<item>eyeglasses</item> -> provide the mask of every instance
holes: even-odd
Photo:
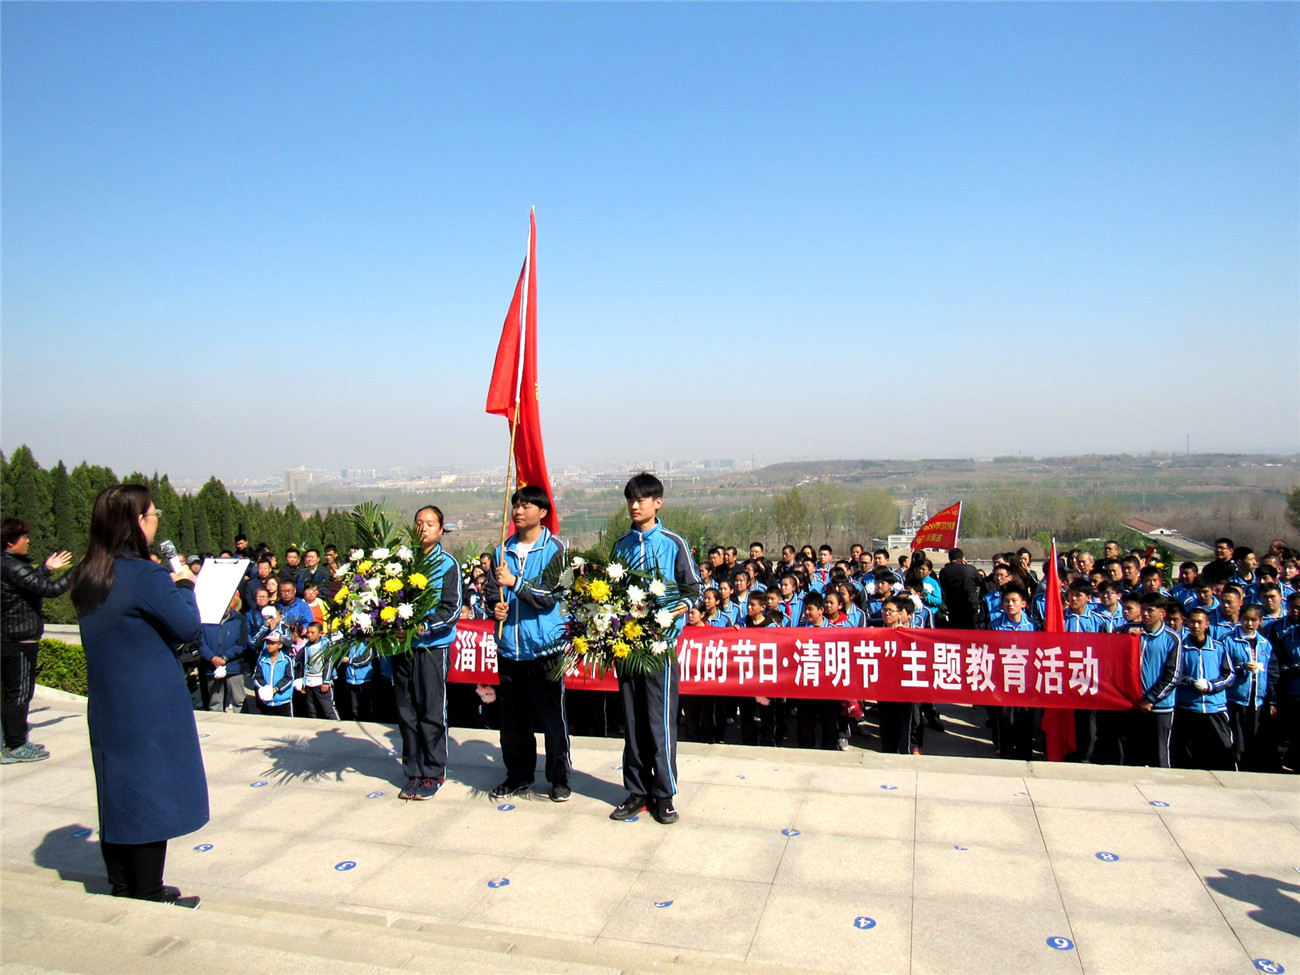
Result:
[[[141,517],[147,517],[152,516],[156,518],[161,518],[164,512],[160,509],[155,509],[147,512]]]

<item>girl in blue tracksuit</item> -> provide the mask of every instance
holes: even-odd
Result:
[[[263,638],[263,646],[253,670],[254,706],[257,713],[269,715],[293,716],[292,701],[294,689],[294,670],[292,658],[283,651],[283,637],[278,630],[272,630]]]

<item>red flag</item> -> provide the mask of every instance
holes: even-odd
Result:
[[[922,548],[942,550],[956,548],[959,535],[962,501],[944,509],[932,517],[919,528],[911,544],[912,551]]]
[[[1044,732],[1046,754],[1049,761],[1063,761],[1065,756],[1077,750],[1077,743],[1073,710],[1050,708],[1044,711],[1042,727]],[[1049,633],[1064,633],[1065,628],[1056,542],[1053,538],[1044,586],[1045,598],[1043,630]]]
[[[536,485],[542,487],[552,504],[543,524],[552,531],[558,531],[559,521],[544,454],[538,405],[536,267],[536,227],[534,214],[530,211],[530,226],[527,256],[505,321],[496,356],[485,408],[488,413],[507,417],[514,434],[514,453],[517,486]]]

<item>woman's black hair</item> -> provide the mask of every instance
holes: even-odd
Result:
[[[113,586],[115,575],[114,559],[120,556],[149,559],[148,545],[138,519],[148,511],[152,503],[148,486],[136,484],[118,484],[103,490],[96,499],[92,511],[85,556],[74,571],[71,599],[79,615],[89,614],[103,604]]]

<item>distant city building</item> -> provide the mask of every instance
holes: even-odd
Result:
[[[286,471],[284,477],[286,490],[290,497],[295,497],[304,492],[311,480],[311,474],[304,468]]]

